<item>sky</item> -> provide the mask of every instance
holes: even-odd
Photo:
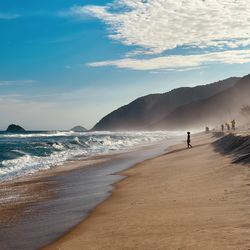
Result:
[[[210,83],[233,76],[242,76],[250,73],[250,6],[248,0],[134,0],[45,0],[41,1],[27,0],[0,0],[0,130],[4,130],[10,123],[16,123],[29,130],[68,129],[78,124],[90,128],[104,116],[115,109],[132,101],[138,97],[153,93],[162,93],[181,86],[192,86]]]

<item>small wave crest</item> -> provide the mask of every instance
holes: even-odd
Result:
[[[32,156],[27,154],[19,157],[15,159],[2,161],[2,166],[4,166],[0,168],[0,179],[4,180],[5,179],[11,179],[14,177],[22,176],[23,175],[32,174],[40,170],[45,170],[51,168],[52,166],[59,165],[65,162],[66,161],[71,159],[76,156],[86,154],[86,151],[82,150],[69,150],[65,151],[53,152],[50,156],[42,157],[36,156]]]
[[[15,150],[11,150],[11,151],[22,155],[26,155],[26,152],[22,151],[23,150],[13,149]]]
[[[65,148],[63,144],[59,142],[55,142],[57,143],[53,143],[52,145],[55,149],[62,150]]]
[[[61,137],[71,136],[76,133],[72,131],[52,131],[54,132],[51,131],[47,132],[43,132],[45,133],[40,132],[34,133],[8,133],[0,134],[0,138],[25,138],[42,137]]]

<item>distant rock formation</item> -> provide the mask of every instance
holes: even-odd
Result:
[[[76,132],[85,132],[88,130],[82,126],[76,126],[71,129],[69,130]]]
[[[210,84],[200,86],[192,87],[188,87],[178,88],[166,93],[162,94],[153,94],[139,98],[129,104],[122,107],[112,112],[103,118],[94,126],[92,130],[107,130],[111,131],[126,130],[140,130],[157,129],[158,127],[167,128],[166,123],[162,122],[164,119],[176,109],[182,106],[193,102],[202,100],[210,97],[222,92],[227,89],[232,87],[240,78],[233,77],[225,80]]]
[[[9,125],[6,131],[7,132],[20,132],[18,133],[22,132],[25,132],[25,129],[18,125],[12,124],[10,125]]]

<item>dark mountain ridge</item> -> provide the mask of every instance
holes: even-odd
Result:
[[[247,75],[239,80],[236,84],[229,88],[225,90],[207,98],[200,100],[194,101],[188,104],[179,107],[169,114],[163,119],[150,126],[150,129],[167,129],[171,130],[182,129],[199,128],[203,128],[206,126],[212,126],[212,127],[220,125],[221,123],[228,122],[238,116],[241,108],[244,105],[250,104],[250,75]]]
[[[127,105],[121,107],[104,117],[94,126],[92,130],[108,130],[112,131],[121,130],[140,130],[147,129],[151,126],[153,129],[153,124],[157,124],[158,121],[162,121],[163,119],[177,108],[192,102],[204,99],[210,97],[227,89],[233,86],[240,78],[232,77],[227,79],[217,82],[210,84],[193,87],[186,87],[178,88],[162,94],[152,94],[145,96],[139,98],[135,100]]]

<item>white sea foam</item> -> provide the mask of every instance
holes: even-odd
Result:
[[[26,155],[26,152],[25,152],[21,150],[10,150],[13,152],[20,153],[18,154]]]
[[[0,138],[24,138],[41,137],[54,137],[67,136],[71,136],[75,133],[72,131],[65,131],[67,132],[59,131],[54,131],[54,132],[36,133],[20,133],[16,134],[14,133],[4,134],[0,134]]]
[[[9,140],[11,141],[13,137],[17,136],[22,143],[25,137],[31,150],[31,153],[26,153],[19,149],[11,150],[22,155],[14,159],[5,160],[1,162],[2,166],[0,164],[0,180],[5,180],[12,179],[16,177],[34,173],[40,170],[50,169],[53,166],[62,164],[66,161],[78,156],[82,156],[87,157],[105,153],[117,152],[130,150],[137,146],[142,146],[165,139],[178,137],[179,135],[183,135],[183,132],[168,132],[164,131],[150,132],[110,132],[105,132],[78,133],[72,132],[58,132],[54,133],[13,135],[13,136],[9,134],[0,136],[8,136]],[[33,150],[37,148],[40,150],[45,149],[49,149],[51,153],[42,154],[42,156],[32,155]],[[54,136],[62,136],[66,139],[55,139]],[[38,143],[38,146],[33,146],[33,143]],[[47,137],[45,143],[44,141],[44,137]],[[39,139],[40,136],[41,142]]]
[[[64,149],[64,145],[61,143],[60,143],[56,142],[58,143],[53,143],[52,145],[55,149],[59,149],[60,150]]]
[[[15,177],[21,176],[23,175],[32,174],[40,170],[45,170],[51,168],[52,166],[59,165],[72,158],[79,155],[83,155],[87,152],[83,150],[69,150],[67,151],[53,152],[50,156],[42,157],[26,155],[19,157],[15,159],[2,161],[3,166],[0,170],[0,180],[11,179]]]
[[[75,143],[81,145],[83,144],[81,143],[79,138],[77,137],[75,137],[74,140]]]

